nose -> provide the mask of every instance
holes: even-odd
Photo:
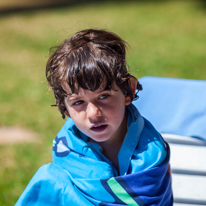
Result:
[[[89,103],[87,106],[87,111],[86,109],[87,113],[87,117],[89,118],[93,118],[97,116],[101,116],[101,112],[99,107],[93,103]]]

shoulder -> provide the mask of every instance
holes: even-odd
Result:
[[[60,156],[62,157],[66,156],[69,152],[70,150],[75,151],[78,153],[82,153],[82,149],[85,145],[86,146],[87,137],[79,130],[78,129],[71,118],[68,118],[65,123],[61,129],[57,134],[56,138],[53,141],[53,151],[55,151],[56,156]]]
[[[39,169],[33,177],[28,185],[20,197],[15,206],[33,205],[38,206],[46,206],[51,205],[62,206],[66,203],[70,205],[81,205],[85,206],[90,204],[84,196],[80,194],[77,188],[73,184],[69,173],[61,167],[55,164],[51,163],[38,168]]]
[[[133,114],[134,117],[135,115],[135,118],[133,118],[136,123],[136,130],[140,130],[140,134],[139,138],[138,147],[140,147],[143,145],[147,145],[152,142],[159,146],[162,150],[166,150],[166,144],[161,135],[155,128],[150,121],[149,122],[146,118],[142,117],[137,108],[133,105],[131,105],[132,110]]]
[[[51,163],[46,165],[41,166],[33,177],[20,197],[16,204],[16,206],[21,205],[47,205],[48,201],[52,205],[61,205],[61,202],[60,204],[58,203],[59,199],[57,195],[62,189],[60,188],[65,188],[67,184],[71,184],[70,178],[68,174],[62,168],[57,165]]]
[[[136,172],[141,171],[160,165],[165,159],[167,155],[167,146],[161,135],[147,119],[143,118],[140,114],[137,109],[136,115],[137,113],[142,119],[143,124],[141,134],[140,134],[138,143],[133,153],[133,157],[131,161],[131,167],[133,171],[130,172]]]

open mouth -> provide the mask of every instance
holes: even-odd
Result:
[[[105,124],[106,125],[102,125],[92,126],[90,129],[95,132],[101,132],[105,130],[105,129],[109,126]]]

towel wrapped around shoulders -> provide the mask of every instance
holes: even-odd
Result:
[[[53,162],[42,166],[34,176],[17,202],[16,206],[22,206],[26,205],[33,206],[51,206],[49,205],[61,206],[66,205],[79,206],[115,206],[120,205],[143,206],[173,206],[173,198],[171,186],[171,174],[169,162],[170,154],[168,144],[163,140],[161,136],[148,121],[141,116],[136,108],[132,104],[127,107],[129,113],[127,126],[128,130],[121,148],[118,155],[119,165],[119,171],[117,171],[113,164],[103,154],[102,148],[97,144],[89,142],[87,137],[77,129],[72,120],[69,117],[66,122],[58,134],[53,143]]]

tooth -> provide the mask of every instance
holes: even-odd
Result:
[[[99,127],[101,125],[97,126],[93,126],[95,127]]]

